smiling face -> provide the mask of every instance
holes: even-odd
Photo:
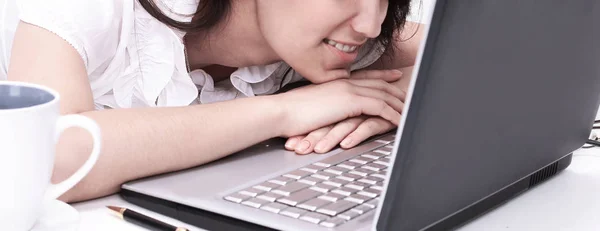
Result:
[[[265,40],[279,57],[307,79],[314,83],[321,83],[337,79],[349,77],[349,68],[358,55],[358,49],[371,38],[376,38],[381,33],[381,26],[386,16],[388,0],[287,0],[283,1],[265,0],[256,0],[257,8],[257,20],[262,34]]]

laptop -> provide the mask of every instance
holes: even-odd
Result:
[[[271,139],[209,164],[187,170],[136,180],[122,185],[121,195],[127,201],[208,230],[441,230],[456,229],[556,175],[570,164],[572,152],[582,146],[588,138],[600,101],[600,32],[593,22],[598,22],[600,3],[586,0],[562,1],[489,0],[463,1],[438,0],[435,4],[426,35],[418,56],[400,126],[395,131],[375,137],[352,149],[336,149],[329,153],[300,156],[284,150],[284,139]]]

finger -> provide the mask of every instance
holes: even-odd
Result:
[[[383,119],[376,117],[371,117],[363,122],[339,144],[343,148],[351,148],[362,142],[372,136],[380,134],[389,131],[395,127],[392,123]]]
[[[350,79],[381,79],[388,82],[391,82],[399,80],[402,76],[403,74],[400,70],[394,69],[390,69],[386,70],[363,70],[352,72]]]
[[[332,149],[357,128],[362,122],[366,120],[366,116],[359,116],[361,117],[356,117],[345,120],[335,125],[316,145],[314,149],[316,153],[324,153],[328,152]]]
[[[313,152],[315,146],[317,142],[323,138],[333,127],[334,126],[328,126],[321,128],[309,133],[307,136],[298,143],[294,151],[298,154],[303,154],[301,155],[307,154]]]
[[[305,136],[295,136],[290,138],[289,137],[284,146],[287,150],[291,151],[295,150],[295,149],[297,145],[300,140],[304,139]]]
[[[396,97],[402,101],[405,101],[406,96],[405,92],[400,89],[397,87],[383,80],[379,80],[359,79],[353,79],[348,81],[355,85],[365,87],[372,88],[384,91]]]
[[[366,115],[379,116],[397,126],[400,122],[401,116],[400,112],[395,110],[384,101],[368,97],[359,97],[355,100],[359,111],[353,116],[357,116],[362,114]]]
[[[382,100],[390,106],[395,110],[399,112],[402,112],[404,105],[403,101],[396,97],[384,91],[379,90],[371,88],[364,87],[360,87],[358,88],[357,89],[356,94],[361,96],[366,97]]]

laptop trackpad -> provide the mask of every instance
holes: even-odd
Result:
[[[341,152],[341,149],[337,149],[327,154],[319,154],[299,155],[285,150],[284,145],[285,139],[278,139],[269,140],[258,144],[243,151],[208,164],[182,171],[152,177],[128,183],[123,186],[124,188],[153,196],[157,196],[162,198],[171,196],[181,199],[187,198],[196,200],[209,199],[243,188],[263,181],[335,154]]]

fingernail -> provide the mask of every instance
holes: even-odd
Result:
[[[393,70],[394,75],[398,76],[399,77],[403,75],[403,72],[399,70]]]
[[[287,149],[294,150],[296,145],[298,141],[298,139],[296,138],[292,138],[294,139],[291,139],[286,142],[285,146]]]
[[[310,146],[310,142],[306,140],[305,140],[301,142],[297,148],[296,146],[296,150],[300,152],[305,152]]]
[[[320,142],[316,145],[315,150],[315,151],[319,152],[323,152],[326,147],[325,148],[326,144],[325,142]]]
[[[347,138],[345,139],[341,142],[341,144],[342,146],[347,147],[351,146],[352,142],[352,139],[351,138]]]

